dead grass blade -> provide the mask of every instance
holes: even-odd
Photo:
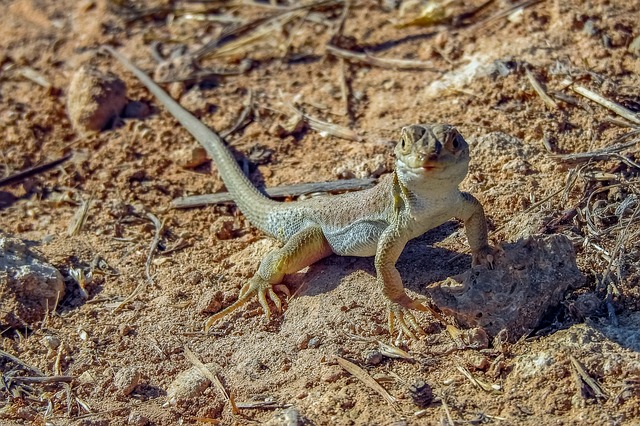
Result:
[[[500,11],[489,17],[471,26],[470,28],[475,29],[481,28],[495,21],[508,16],[519,9],[525,9],[529,7],[533,6],[544,1],[545,0],[526,0],[508,7],[504,10]]]
[[[88,213],[91,206],[93,200],[90,196],[89,199],[83,201],[75,213],[72,217],[69,223],[67,230],[67,234],[70,236],[75,236],[80,233],[88,218]]]
[[[460,365],[456,365],[456,368],[475,386],[487,392],[499,392],[501,389],[500,385],[488,383],[480,379],[475,377],[464,367]]]
[[[443,71],[434,68],[432,64],[427,62],[412,60],[407,60],[388,58],[382,58],[371,55],[367,53],[362,53],[340,48],[334,45],[328,44],[326,47],[326,52],[339,58],[343,58],[352,62],[361,63],[385,69],[400,70],[414,70],[429,71],[439,73]]]
[[[51,89],[51,84],[44,75],[34,69],[30,67],[23,67],[18,70],[18,73],[27,79],[47,89]]]
[[[378,340],[377,340],[379,352],[383,355],[392,358],[403,359],[409,361],[414,361],[414,358],[410,354],[403,350],[393,345],[387,344],[383,342]]]
[[[199,370],[201,374],[211,381],[211,382],[226,400],[229,401],[230,399],[229,395],[220,380],[217,376],[217,374],[209,370],[199,359],[196,354],[191,351],[187,346],[183,346],[183,350],[186,358]]]
[[[362,139],[358,134],[358,133],[348,128],[335,124],[327,122],[311,116],[303,112],[290,103],[286,103],[284,104],[297,114],[301,116],[308,125],[313,129],[325,135],[331,135],[348,140],[357,141],[362,141]]]
[[[595,397],[597,399],[601,399],[606,400],[609,396],[596,381],[586,371],[583,365],[571,354],[569,357],[575,372],[583,384],[588,387],[588,388]],[[581,388],[583,387],[581,385],[580,388],[581,394],[584,398],[584,393]]]
[[[535,77],[528,67],[526,67],[525,70],[528,79],[532,87],[540,97],[545,104],[546,104],[549,109],[557,109],[558,107],[557,103],[548,95],[542,85]]]
[[[355,364],[341,357],[336,356],[336,360],[341,367],[348,372],[361,381],[367,386],[381,395],[395,411],[399,412],[399,409],[396,398],[391,395],[374,379],[364,370]]]
[[[42,371],[35,367],[31,366],[23,361],[19,358],[11,354],[0,349],[0,356],[4,357],[23,368],[24,369],[29,371],[39,376],[46,376]]]
[[[253,111],[253,91],[250,89],[248,89],[247,96],[243,105],[243,109],[238,118],[232,127],[220,133],[220,137],[224,139],[238,130],[242,127],[248,125],[244,123]]]

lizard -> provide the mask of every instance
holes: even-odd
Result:
[[[460,191],[459,186],[468,173],[470,151],[468,143],[453,125],[437,123],[408,125],[401,128],[400,139],[395,148],[395,170],[383,176],[373,188],[330,196],[323,196],[291,202],[279,202],[266,197],[246,176],[220,136],[183,108],[146,74],[113,48],[105,46],[106,50],[131,71],[180,124],[200,143],[215,162],[222,180],[239,209],[255,227],[284,244],[270,252],[263,258],[256,272],[242,287],[238,298],[234,303],[210,317],[205,324],[205,333],[217,322],[256,297],[268,321],[271,315],[267,296],[280,312],[283,305],[275,290],[289,294],[283,280],[286,275],[294,273],[330,255],[374,257],[376,280],[387,300],[389,330],[392,336],[398,329],[415,339],[415,332],[423,332],[411,310],[436,312],[406,294],[396,262],[408,241],[455,217],[463,221],[472,256],[472,265],[492,266],[494,250],[489,244],[484,208],[472,194]]]

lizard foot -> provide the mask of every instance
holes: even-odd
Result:
[[[274,303],[279,313],[281,311],[282,305],[280,298],[276,295],[273,285],[256,274],[241,289],[238,300],[236,302],[212,316],[206,322],[204,328],[206,334],[215,322],[241,307],[255,295],[257,295],[258,300],[266,315],[267,321],[270,319],[271,311],[266,298],[267,296]],[[275,288],[290,296],[289,290],[283,284],[279,284],[274,286]]]
[[[399,331],[405,333],[412,339],[417,339],[416,334],[424,335],[424,332],[417,322],[414,315],[409,310],[429,311],[431,310],[419,302],[411,299],[406,294],[402,301],[398,302],[390,301],[388,306],[389,314],[388,320],[390,333],[392,336],[395,334],[397,325],[399,327]]]

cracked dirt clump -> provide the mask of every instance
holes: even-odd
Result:
[[[98,132],[109,126],[120,115],[127,103],[125,83],[113,73],[104,73],[90,66],[84,65],[74,74],[69,86],[67,104],[68,113],[74,128],[82,133],[87,134]]]
[[[514,341],[533,330],[539,323],[548,308],[559,304],[567,290],[578,288],[584,284],[585,278],[577,267],[575,252],[569,239],[563,235],[535,236],[520,240],[512,244],[504,244],[501,251],[496,255],[494,269],[479,267],[430,286],[428,290],[434,302],[443,312],[456,318],[465,327],[482,327],[491,336],[496,336],[503,328],[507,331],[509,340]]]

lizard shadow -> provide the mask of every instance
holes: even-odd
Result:
[[[460,256],[458,252],[432,245],[443,240],[456,231],[461,225],[454,221],[450,221],[408,242],[396,264],[402,278],[404,287],[422,295],[426,295],[425,287],[431,283],[443,280],[450,276],[461,273],[471,266],[471,256],[467,254]],[[290,275],[286,278],[286,283],[291,287],[293,292],[307,296],[313,296],[330,292],[338,287],[345,277],[357,271],[362,271],[371,276],[374,282],[376,274],[373,257],[364,258],[332,255],[311,265],[305,273],[298,273]],[[380,291],[377,287],[374,291]]]

